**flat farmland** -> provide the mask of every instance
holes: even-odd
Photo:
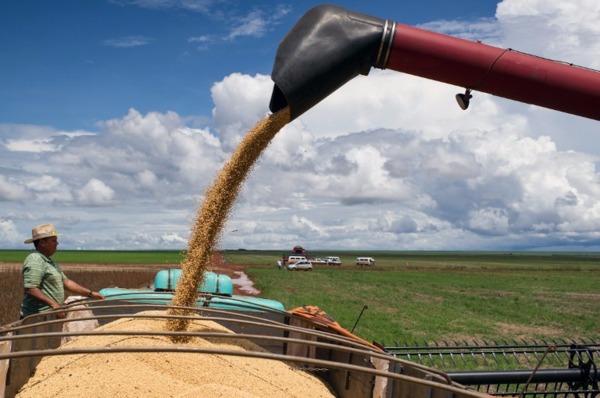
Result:
[[[232,276],[241,271],[250,277],[261,296],[281,301],[287,309],[303,305],[316,305],[328,313],[344,327],[367,340],[388,344],[413,344],[435,341],[491,341],[507,339],[600,339],[600,253],[500,253],[458,252],[362,252],[323,251],[315,256],[337,255],[342,258],[342,267],[317,266],[313,272],[291,272],[278,270],[275,263],[283,251],[226,250],[214,270]],[[108,286],[135,287],[148,283],[157,269],[177,266],[184,254],[180,252],[76,252],[62,251],[54,255],[70,277],[95,289]],[[0,287],[9,319],[2,319],[2,324],[13,321],[22,295],[20,264],[27,251],[0,251],[0,270],[5,270]],[[354,266],[354,257],[369,256],[376,259],[376,267]]]
[[[342,259],[342,267],[317,266],[313,272],[278,271],[274,263],[281,252],[228,251],[224,254],[228,262],[250,264],[245,270],[264,296],[281,301],[288,308],[304,305],[317,305],[334,317],[341,325],[369,341],[415,345],[428,342],[528,340],[535,339],[544,340],[590,338],[599,341],[600,335],[600,253],[412,252],[339,252],[331,251],[315,253],[315,257],[338,256]],[[354,266],[354,259],[360,256],[370,256],[376,259],[376,267]]]

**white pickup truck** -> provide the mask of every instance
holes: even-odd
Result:
[[[328,265],[336,265],[341,266],[342,264],[342,263],[339,257],[326,257],[325,260],[326,261]]]

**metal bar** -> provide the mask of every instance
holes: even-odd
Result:
[[[147,318],[204,320],[230,322],[241,324],[262,326],[266,328],[277,329],[285,331],[293,331],[304,334],[316,336],[328,341],[340,343],[350,346],[343,349],[349,351],[356,349],[371,356],[398,363],[404,366],[428,372],[444,379],[451,385],[451,380],[444,372],[398,358],[392,355],[373,349],[358,341],[344,336],[318,330],[288,325],[284,323],[240,313],[234,313],[238,318],[247,318],[246,320],[223,317],[204,317],[180,315],[158,314],[131,314],[100,315],[89,317],[76,318],[77,320],[125,318]],[[193,307],[164,306],[170,308],[180,308],[200,313],[209,312],[224,314],[232,314],[226,310],[208,309]],[[25,329],[42,324],[62,323],[66,320],[50,320],[46,322],[11,328],[15,330]],[[120,308],[157,307],[157,305],[123,305],[119,306],[102,306],[102,308]],[[70,332],[65,335],[92,334],[97,332],[82,332],[76,333]],[[12,339],[0,335],[0,340],[15,340],[15,335]],[[266,336],[260,338],[276,340],[277,336]],[[24,336],[41,337],[41,333],[37,333]],[[48,350],[35,352],[39,356],[42,351],[45,356]],[[289,313],[283,312],[288,316],[296,317]],[[311,340],[312,345],[320,344]],[[22,333],[16,338],[24,338]],[[304,318],[299,318],[305,321],[311,322]],[[52,335],[60,335],[63,333],[55,333]],[[273,312],[279,313],[281,311],[273,310]],[[181,334],[186,332],[173,332]],[[238,337],[243,335],[238,333]]]
[[[447,372],[447,375],[454,381],[460,384],[467,385],[511,384],[527,382],[533,372],[530,370],[511,370],[507,371],[476,371],[454,372]],[[575,382],[580,380],[583,372],[579,369],[572,369],[538,369],[533,376],[531,382],[543,383],[566,382]],[[600,372],[594,372],[593,376],[597,381]]]
[[[218,348],[182,346],[162,347],[153,346],[149,347],[139,346],[140,347],[114,346],[110,347],[80,348],[50,350],[43,351],[43,356],[54,356],[84,354],[113,353],[155,353],[166,352],[189,353],[212,354],[256,358],[271,359],[297,363],[302,363],[322,367],[326,367],[334,369],[349,370],[371,374],[377,376],[406,381],[416,384],[437,388],[456,394],[460,397],[465,397],[482,398],[481,394],[460,388],[460,386],[449,385],[396,373],[388,372],[345,363],[302,357],[277,354],[260,351],[250,351],[230,350]],[[7,356],[3,355],[2,357],[35,356],[40,356],[41,351],[23,351]]]
[[[387,346],[386,348],[396,351],[404,351],[430,350],[434,348],[445,351],[450,350],[458,350],[465,349],[470,350],[474,349],[487,350],[505,350],[516,349],[527,350],[527,352],[538,349],[538,352],[544,352],[548,345],[535,342],[534,343],[525,341],[522,343],[490,345],[472,344],[467,344],[466,342],[462,345],[454,341],[454,345],[440,346],[435,347],[424,345]],[[583,343],[576,343],[577,346],[592,346],[596,345],[600,346],[600,342],[596,342],[592,340]],[[573,343],[566,343],[562,344],[556,344],[557,349],[562,348],[568,349],[568,348],[572,347]]]
[[[450,355],[450,357],[454,366],[456,367],[457,366],[455,360],[454,361],[454,356],[451,352]],[[448,346],[448,344],[446,341],[446,346]]]

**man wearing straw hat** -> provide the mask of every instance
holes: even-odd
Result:
[[[23,274],[25,294],[22,303],[20,313],[21,318],[44,311],[58,308],[64,303],[65,295],[65,290],[84,296],[97,299],[104,299],[102,295],[80,285],[66,276],[62,271],[58,263],[51,259],[52,255],[56,253],[58,244],[58,235],[53,224],[42,224],[32,228],[32,238],[25,240],[25,244],[34,243],[35,251],[29,254],[25,259],[22,270]],[[56,318],[63,319],[67,315],[63,312],[58,312]]]

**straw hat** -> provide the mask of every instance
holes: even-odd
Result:
[[[25,244],[28,244],[40,239],[54,236],[58,236],[54,224],[42,224],[37,226],[32,229],[32,238],[24,241]]]

